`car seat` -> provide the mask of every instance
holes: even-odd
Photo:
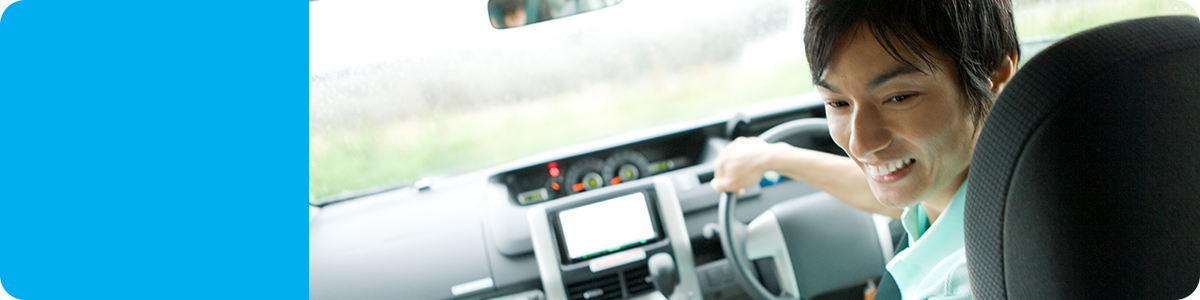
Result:
[[[1071,36],[1042,51],[1022,68],[1001,94],[984,125],[971,163],[965,210],[966,253],[972,290],[976,299],[1181,299],[1196,291],[1200,277],[1200,21],[1194,16],[1170,16],[1131,20],[1098,27]]]

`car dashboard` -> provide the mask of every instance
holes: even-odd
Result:
[[[711,229],[717,221],[718,194],[708,186],[718,154],[734,136],[754,136],[778,124],[801,118],[824,118],[823,104],[814,93],[767,102],[710,118],[616,136],[534,156],[489,169],[440,180],[426,187],[392,190],[324,206],[310,224],[310,298],[319,299],[544,299],[552,287],[545,287],[531,232],[530,211],[563,206],[578,199],[593,198],[657,181],[666,184],[682,218],[678,236],[669,236],[686,244],[688,253],[674,253],[691,258],[695,268],[686,271],[698,281],[699,293],[688,299],[735,299],[747,297],[732,279],[733,274]],[[748,188],[738,205],[737,219],[747,223],[775,204],[818,193],[816,189],[799,182],[785,179],[776,183]],[[625,299],[648,293],[647,283],[639,280],[646,271],[644,262],[620,270],[622,293],[610,293],[604,298]],[[783,141],[792,145],[844,155],[827,135],[789,137]],[[662,246],[666,237],[648,243]]]

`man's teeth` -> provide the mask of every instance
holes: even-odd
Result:
[[[872,165],[868,165],[866,169],[867,169],[871,176],[883,176],[888,175],[897,170],[901,169],[914,162],[916,160],[911,158],[909,159],[899,160],[887,163],[882,165],[876,166]]]

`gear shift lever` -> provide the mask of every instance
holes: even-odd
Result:
[[[673,292],[675,287],[679,282],[679,278],[673,258],[669,253],[659,253],[651,256],[648,262],[648,266],[650,274],[649,278],[654,286],[663,294],[663,296],[669,299]]]

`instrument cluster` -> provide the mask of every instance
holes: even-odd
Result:
[[[654,140],[551,161],[545,163],[516,170],[501,175],[513,199],[520,205],[528,205],[632,181],[692,165],[700,158],[704,140],[703,136],[687,135],[680,135],[660,140]]]

